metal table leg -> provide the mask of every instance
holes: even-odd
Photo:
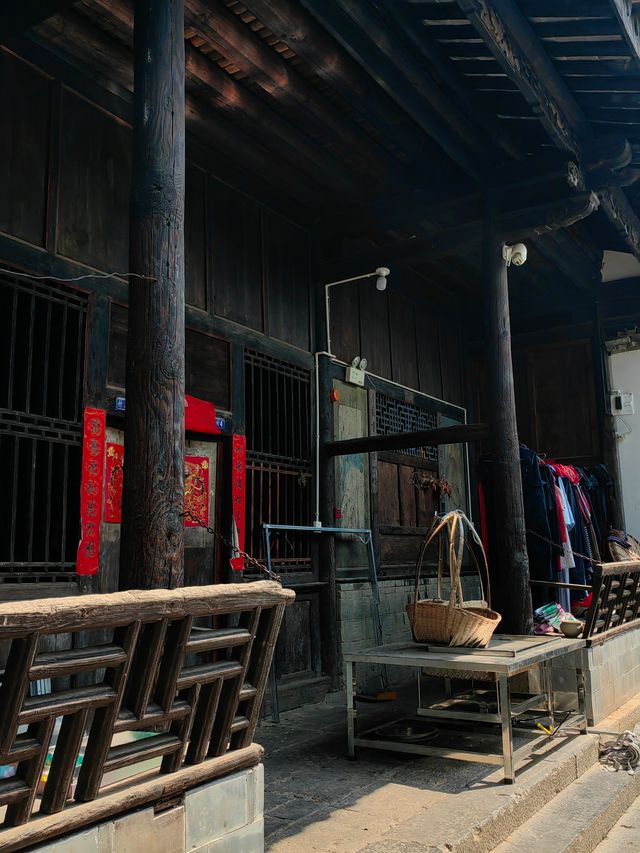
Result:
[[[552,669],[552,661],[546,661],[542,664],[543,672],[543,682],[546,695],[547,709],[549,717],[549,725],[551,732],[555,732],[555,706]]]
[[[453,696],[452,685],[452,679],[448,676],[444,678],[445,691],[445,695],[447,700],[451,700]]]
[[[584,670],[581,662],[576,668],[577,688],[578,712],[582,718],[579,724],[579,728],[580,734],[588,734],[588,729],[586,713],[586,686]],[[582,662],[582,655],[580,659]]]
[[[347,722],[348,752],[349,758],[355,758],[355,750],[354,739],[356,732],[356,723],[357,713],[355,697],[356,693],[356,665],[352,662],[345,662],[345,682],[346,688]]]
[[[515,773],[513,755],[513,748],[511,708],[509,685],[509,680],[507,675],[500,675],[498,682],[498,693],[501,721],[504,780],[506,784],[513,784],[515,781]]]

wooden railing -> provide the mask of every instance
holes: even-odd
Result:
[[[295,595],[272,581],[249,584],[221,585],[174,590],[138,591],[0,605],[0,645],[9,646],[0,688],[0,766],[16,765],[16,773],[0,782],[0,806],[6,807],[0,835],[0,851],[17,850],[127,810],[185,790],[219,776],[258,763],[262,750],[252,742],[283,612]],[[128,767],[156,758],[154,769],[109,786]],[[55,727],[58,731],[57,742],[44,786],[41,781]],[[55,634],[69,650],[43,651]]]
[[[600,641],[634,627],[640,626],[640,560],[595,564],[592,587],[593,599],[587,614],[583,636],[588,640]]]

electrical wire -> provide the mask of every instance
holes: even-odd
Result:
[[[74,277],[62,277],[51,274],[47,275],[35,275],[4,268],[0,268],[0,274],[5,274],[14,277],[18,277],[38,281],[54,281],[64,283],[71,283],[89,279],[131,278],[135,278],[156,283],[157,278],[131,272],[97,273],[85,274]]]

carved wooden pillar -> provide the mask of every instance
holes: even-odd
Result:
[[[502,242],[495,229],[492,204],[487,199],[485,211],[484,262],[488,308],[488,333],[490,349],[490,382],[491,394],[489,403],[494,453],[493,499],[495,531],[495,552],[491,558],[496,564],[501,581],[500,600],[509,604],[508,608],[503,607],[501,630],[506,633],[530,634],[533,626],[532,608],[519,450],[511,343],[507,266],[502,256]]]
[[[135,0],[134,170],[131,208],[129,310],[127,349],[125,453],[120,571],[120,588],[172,588],[183,584],[184,535],[183,530],[184,480],[184,196],[185,174],[185,65],[183,0]]]

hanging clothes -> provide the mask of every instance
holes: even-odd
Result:
[[[561,552],[553,543],[559,540],[551,538],[554,534],[558,537],[555,491],[553,479],[549,477],[536,452],[522,445],[520,451],[524,508],[530,575],[532,579],[542,581],[555,581],[554,557]],[[532,597],[535,606],[548,600],[553,588],[536,585],[532,587]]]
[[[606,466],[600,465],[587,469],[541,459],[538,453],[525,446],[520,446],[520,455],[524,511],[530,572],[531,580],[580,584],[591,584],[594,561],[600,561],[602,537],[609,531],[608,514],[608,491],[612,485]],[[500,520],[494,516],[493,473],[494,462],[490,454],[481,460],[481,526],[485,547],[489,553],[496,553],[493,547],[500,530]],[[570,590],[536,584],[531,587],[534,607],[554,600],[569,612],[579,602],[584,600],[589,590]]]
[[[555,485],[557,515],[560,531],[559,541],[563,547],[563,553],[558,559],[558,575],[560,583],[570,583],[570,569],[575,568],[575,562],[569,538],[569,531],[568,522],[573,527],[573,518],[559,485]],[[565,611],[570,611],[571,607],[570,589],[558,588],[558,600]]]

